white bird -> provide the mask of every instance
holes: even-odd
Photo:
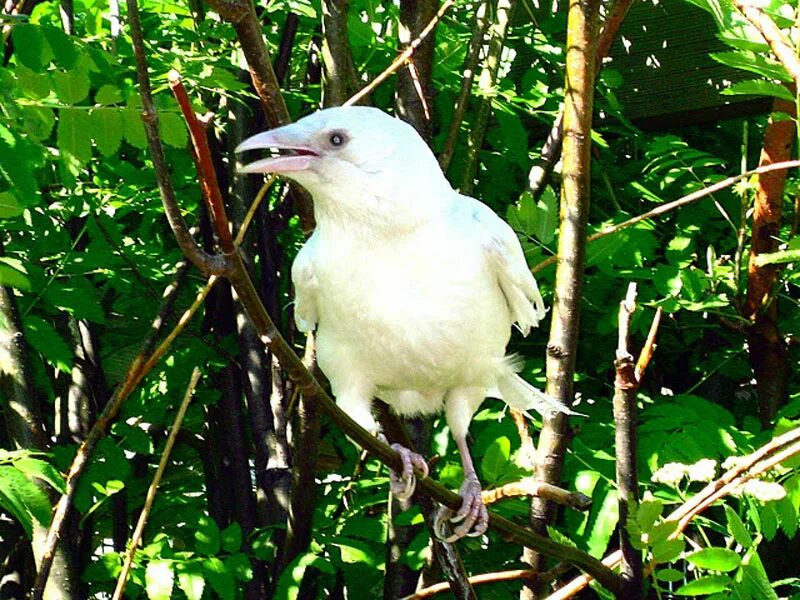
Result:
[[[500,397],[514,409],[544,412],[569,412],[565,406],[536,389],[516,374],[519,361],[505,354],[512,323],[525,335],[546,315],[543,301],[514,231],[487,206],[452,189],[427,145],[411,126],[375,108],[353,106],[324,109],[289,125],[255,135],[242,143],[236,150],[273,149],[273,155],[241,167],[239,173],[276,173],[294,180],[312,193],[317,227],[294,261],[291,276],[296,290],[295,319],[300,331],[316,331],[318,365],[329,380],[338,405],[364,428],[378,434],[379,428],[371,410],[373,398],[380,398],[401,416],[431,415],[443,411],[460,453],[465,479],[460,491],[462,506],[451,519],[456,524],[451,539],[484,533],[489,517],[481,498],[481,488],[466,441],[469,423],[486,396]],[[413,492],[413,464],[427,472],[423,458],[396,444],[403,460],[403,475],[393,477],[392,491],[407,496]]]

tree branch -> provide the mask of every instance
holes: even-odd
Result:
[[[562,153],[563,171],[558,256],[552,318],[546,365],[547,380],[546,393],[570,407],[573,401],[573,380],[578,340],[581,294],[585,258],[586,234],[590,195],[591,135],[595,73],[596,33],[599,0],[570,0],[568,18],[564,120],[565,140]],[[556,485],[560,482],[567,442],[567,416],[561,413],[544,419],[537,450],[535,470],[537,480]],[[543,533],[552,519],[552,505],[543,499],[534,498],[531,504],[531,523],[535,531]],[[543,563],[540,554],[526,550],[523,557],[534,569],[541,570]],[[532,598],[534,590],[526,589],[525,595]]]
[[[617,224],[609,226],[587,237],[586,242],[590,243],[606,236],[611,235],[640,222],[670,212],[676,209],[693,203],[754,175],[800,167],[800,160],[788,160],[759,167],[728,178],[702,189],[686,195],[674,201],[663,204],[649,211]],[[551,256],[539,262],[531,269],[534,274],[539,272],[557,262],[558,256]]]
[[[445,13],[455,2],[455,0],[445,0],[434,17],[420,33],[418,37],[411,41],[401,54],[381,73],[366,86],[343,104],[346,106],[356,104],[369,94],[379,85],[404,64],[414,53],[417,48],[431,32]]]
[[[507,484],[500,487],[482,492],[482,499],[485,504],[492,504],[506,498],[521,496],[534,496],[544,498],[579,511],[585,511],[589,509],[592,503],[591,498],[579,492],[571,492],[562,488],[538,481],[531,477]]]
[[[529,188],[534,198],[538,198],[545,186],[560,155],[563,133],[563,117],[564,113],[562,108],[557,116],[545,142],[542,148],[540,160],[531,169],[529,176]],[[595,77],[599,74],[603,64],[603,60],[607,55],[611,45],[617,34],[633,0],[617,0],[614,4],[603,23],[603,28],[598,40],[595,61]]]
[[[474,182],[478,167],[480,151],[482,147],[486,129],[491,111],[491,102],[495,92],[496,81],[503,49],[510,24],[516,4],[516,0],[498,0],[496,7],[496,19],[489,27],[488,48],[478,83],[478,87],[482,95],[478,109],[475,122],[472,126],[469,137],[467,151],[467,163],[458,189],[465,194],[470,194],[474,186]]]
[[[632,545],[627,523],[631,514],[635,515],[639,500],[637,468],[637,420],[636,399],[640,381],[636,378],[634,360],[628,348],[630,321],[636,307],[636,282],[631,282],[625,299],[619,304],[618,344],[615,363],[616,376],[614,387],[613,407],[615,426],[616,477],[618,492],[619,522],[619,539],[622,556],[621,574],[622,578],[622,587],[620,597],[624,600],[637,600],[641,597],[643,581],[641,552]]]
[[[200,368],[194,367],[188,385],[170,431],[156,471],[146,494],[145,501],[127,551],[122,569],[118,577],[116,587],[111,600],[121,600],[137,548],[141,542],[146,523],[154,502],[158,487],[165,471],[169,458],[188,406],[201,375]]]
[[[461,127],[467,107],[483,41],[489,24],[488,13],[489,0],[483,0],[477,10],[472,35],[467,47],[467,51],[462,71],[462,78],[461,87],[456,102],[447,138],[439,157],[439,165],[446,174],[452,159]]]

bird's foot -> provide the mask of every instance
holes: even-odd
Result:
[[[429,476],[429,467],[424,457],[400,444],[393,443],[389,446],[396,451],[400,455],[403,466],[402,472],[398,473],[391,469],[389,470],[390,480],[390,489],[393,495],[400,500],[404,500],[409,498],[413,495],[416,485],[416,477],[414,473],[414,467],[416,467],[423,473],[423,477]],[[379,438],[388,443],[384,435],[379,434]]]
[[[437,536],[445,542],[452,543],[465,536],[478,537],[484,534],[488,527],[489,518],[487,509],[481,498],[481,487],[477,477],[467,477],[462,485],[459,494],[463,501],[457,512],[447,507],[440,507],[434,519],[434,530]],[[453,524],[452,533],[448,531],[448,521]]]

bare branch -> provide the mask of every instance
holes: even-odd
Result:
[[[420,33],[418,37],[411,41],[402,53],[380,74],[366,86],[344,103],[345,106],[352,105],[357,103],[370,93],[393,73],[399,69],[414,53],[417,48],[436,26],[443,15],[455,2],[454,0],[446,0],[442,5],[436,15]]]
[[[522,496],[533,496],[545,498],[562,505],[581,511],[585,511],[589,509],[592,503],[591,498],[579,492],[572,492],[553,485],[538,481],[531,477],[514,482],[506,484],[498,488],[482,491],[482,499],[485,504],[492,504],[506,498]]]
[[[587,243],[615,233],[643,221],[672,211],[683,206],[690,204],[715,193],[751,176],[781,170],[800,167],[800,160],[788,160],[767,165],[727,178],[712,185],[684,196],[674,201],[663,204],[652,210],[617,224],[605,228],[587,237]],[[557,262],[557,256],[552,256],[539,262],[531,269],[533,273],[537,273]]]
[[[542,191],[560,155],[561,145],[563,137],[563,107],[556,118],[541,152],[541,157],[531,170],[529,176],[529,188],[534,198],[538,198]],[[599,74],[603,64],[603,60],[607,55],[611,45],[617,34],[633,0],[617,0],[603,23],[603,28],[597,43],[595,66],[595,77]]]
[[[443,171],[446,172],[452,159],[468,103],[476,69],[478,65],[480,51],[483,44],[483,40],[489,25],[488,12],[488,7],[490,0],[483,0],[476,12],[472,35],[468,44],[466,57],[462,70],[462,83],[456,102],[447,138],[439,158],[439,163]]]
[[[637,420],[636,399],[639,383],[635,375],[634,360],[628,349],[628,341],[630,321],[636,307],[636,283],[630,282],[625,299],[619,304],[618,347],[616,353],[615,367],[616,373],[613,405],[615,433],[616,476],[618,492],[620,550],[623,558],[621,567],[622,585],[620,598],[624,600],[635,600],[641,597],[643,581],[641,552],[633,546],[626,524],[630,515],[635,513],[639,498],[637,468]]]
[[[478,87],[482,96],[479,104],[475,121],[472,125],[469,137],[467,151],[467,163],[465,167],[459,189],[463,194],[470,194],[474,186],[474,182],[478,167],[480,151],[482,147],[486,129],[491,111],[492,98],[495,94],[495,89],[502,52],[517,0],[497,0],[495,21],[489,27],[488,49],[478,82]]]
[[[122,569],[118,577],[112,600],[119,600],[122,596],[132,565],[136,550],[140,543],[147,520],[155,500],[156,493],[164,472],[188,406],[201,375],[200,368],[194,367],[188,385],[170,431],[156,471],[146,494],[145,501],[127,551]]]
[[[539,580],[539,576],[535,571],[528,569],[516,569],[513,570],[476,575],[468,578],[468,582],[473,585],[506,581],[510,581],[522,579],[532,581]],[[420,600],[425,598],[429,598],[440,593],[450,591],[450,586],[448,582],[442,582],[417,591],[413,594],[405,597],[401,600]]]
[[[551,326],[546,363],[547,383],[546,392],[567,406],[573,403],[573,380],[576,356],[590,194],[590,157],[594,91],[597,21],[600,2],[596,0],[570,0],[568,17],[564,121],[565,139],[562,152],[564,178],[561,193],[561,216],[558,246],[558,259]],[[537,480],[556,485],[560,482],[567,442],[567,415],[561,414],[545,417],[537,451],[535,470]],[[535,531],[542,533],[552,520],[552,504],[543,499],[534,498],[531,504],[531,523]],[[543,563],[541,555],[525,550],[524,560],[539,571]],[[534,590],[526,589],[523,594],[532,599]]]

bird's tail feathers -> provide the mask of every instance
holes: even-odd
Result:
[[[552,416],[558,413],[585,416],[572,410],[562,402],[538,389],[526,381],[516,373],[524,366],[524,359],[516,355],[511,355],[504,358],[502,372],[497,382],[497,388],[501,397],[507,405],[526,414],[532,409],[546,416]]]

